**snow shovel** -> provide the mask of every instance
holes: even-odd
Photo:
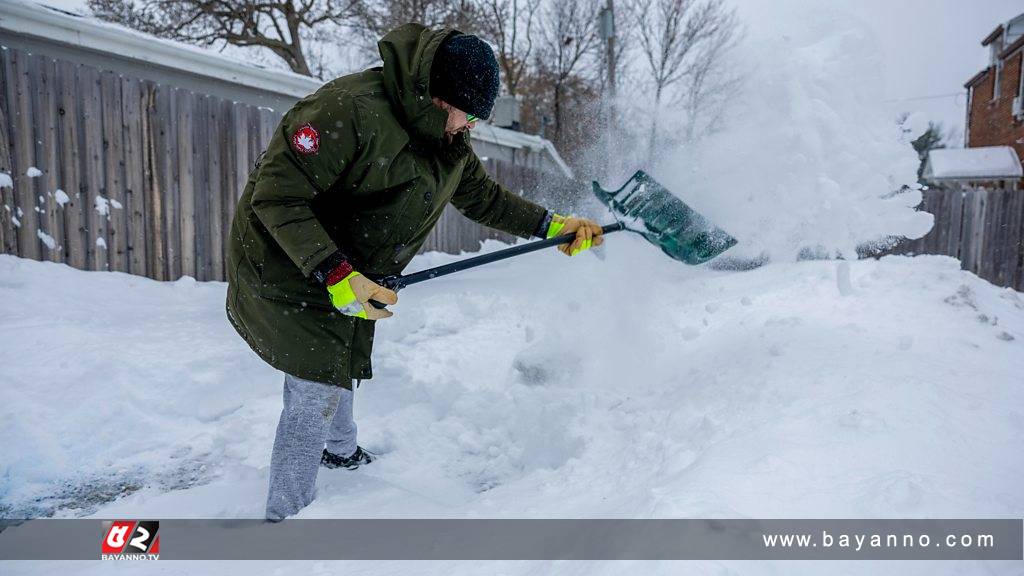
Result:
[[[695,265],[709,261],[736,244],[737,240],[696,212],[643,171],[638,171],[620,188],[613,191],[604,190],[596,181],[592,183],[594,195],[609,208],[617,222],[602,227],[604,235],[624,229],[640,234],[670,257],[688,264]],[[378,280],[380,284],[396,292],[404,287],[442,276],[546,248],[571,242],[576,234],[564,235],[528,243],[406,275],[391,275]],[[386,306],[382,303],[371,300],[372,306],[382,309]]]

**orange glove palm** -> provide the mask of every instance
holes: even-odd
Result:
[[[603,242],[603,230],[599,224],[591,220],[573,216],[565,217],[555,214],[552,220],[546,235],[547,238],[573,233],[577,236],[571,243],[559,245],[558,249],[568,256],[573,256],[594,246],[600,246]]]
[[[397,303],[397,294],[391,290],[379,285],[357,272],[352,271],[340,281],[327,286],[331,301],[335,308],[343,314],[370,320],[377,320],[389,317],[393,315],[389,310],[376,308],[369,303],[370,299],[389,305]]]

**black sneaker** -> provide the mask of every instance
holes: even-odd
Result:
[[[351,456],[347,457],[340,456],[329,451],[325,448],[322,455],[321,465],[330,469],[341,468],[345,468],[349,470],[357,469],[361,465],[368,464],[376,459],[376,455],[367,451],[357,446],[356,450]]]

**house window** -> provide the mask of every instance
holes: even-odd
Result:
[[[1024,103],[1024,51],[1022,51],[1020,59],[1019,76],[1018,96]]]
[[[994,72],[993,87],[991,101],[994,102],[998,101],[1000,94],[1001,82],[1002,62],[999,56],[1003,46],[1004,34],[1002,32],[989,43],[990,55],[990,65]]]
[[[994,70],[994,81],[993,90],[992,101],[996,101],[1000,98],[1001,78],[1003,66],[1002,61],[997,61]]]
[[[990,53],[990,65],[996,65],[999,61],[999,55],[1003,48],[1004,44],[1004,34],[1000,33],[996,38],[995,37],[989,45]]]
[[[1021,52],[1019,59],[1018,88],[1016,96],[1013,100],[1011,107],[1011,111],[1012,119],[1016,121],[1024,121],[1024,52]]]
[[[999,54],[1002,50],[1003,46],[1003,33],[994,38],[989,45],[990,53],[990,65],[995,65],[999,60]]]

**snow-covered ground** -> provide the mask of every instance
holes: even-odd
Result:
[[[609,237],[604,260],[588,255],[567,259],[553,250],[413,286],[402,292],[395,318],[379,323],[372,378],[356,392],[360,442],[383,457],[358,471],[321,471],[317,500],[299,517],[1021,517],[1024,513],[1020,479],[1024,473],[1024,297],[961,271],[956,260],[940,257],[777,263],[744,273],[681,266],[632,236]],[[224,284],[186,280],[164,283],[117,273],[81,272],[65,266],[0,256],[0,503],[3,516],[35,515],[166,518],[262,517],[270,449],[281,402],[282,376],[262,363],[230,329],[223,312]],[[899,573],[1003,571],[1008,563],[776,564],[763,566],[769,573],[863,571],[889,567]],[[346,573],[423,571],[480,573],[478,563],[345,563]],[[672,571],[680,564],[565,563],[565,572]],[[748,571],[750,563],[701,563],[711,572]],[[498,573],[534,573],[537,563],[500,563]],[[448,262],[453,256],[431,253],[414,260],[415,269]],[[210,565],[212,572],[251,570],[251,564]],[[46,572],[44,565],[9,563],[8,569]],[[314,563],[307,571],[336,571],[341,564]],[[204,565],[176,565],[192,574]]]

